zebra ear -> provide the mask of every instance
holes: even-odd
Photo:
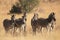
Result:
[[[15,15],[12,15],[13,18]]]
[[[52,14],[53,15],[55,15],[54,11]]]

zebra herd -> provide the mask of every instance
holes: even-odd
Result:
[[[53,12],[49,14],[51,15],[48,16],[48,18],[38,18],[38,14],[36,12],[34,15],[31,20],[31,24],[33,33],[36,34],[36,30],[38,29],[41,33],[43,27],[44,28],[48,29],[48,27],[49,27],[53,29],[54,27],[54,23],[56,22],[55,13]],[[22,27],[23,28],[23,32],[26,32],[26,24],[27,18],[26,17],[26,13],[24,13],[22,17],[23,18],[14,19],[15,17],[13,14],[10,21],[9,19],[4,19],[3,22],[3,26],[7,34],[9,30],[12,29],[14,30],[12,30],[14,35],[14,33],[15,33],[18,28],[19,28],[19,30],[20,32]]]

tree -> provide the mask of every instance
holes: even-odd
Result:
[[[22,8],[23,12],[29,12],[36,6],[38,6],[36,5],[40,2],[37,0],[19,0],[20,3]]]
[[[11,8],[10,13],[15,13],[24,12],[22,13],[26,12],[24,13],[29,12],[34,8],[34,7],[38,5],[39,1],[37,0],[18,0],[20,1],[16,2],[16,5],[13,5],[12,10]]]

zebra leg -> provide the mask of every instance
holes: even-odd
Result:
[[[55,26],[53,23],[51,26],[51,29],[52,31]]]
[[[40,27],[38,25],[37,30],[37,32],[40,33]]]
[[[38,28],[38,33],[42,32],[42,27],[40,25]]]
[[[54,28],[56,23],[54,21],[51,25],[52,30]]]
[[[33,29],[33,34],[36,34],[36,27],[31,28]]]
[[[17,30],[20,36],[21,33],[21,27],[20,25],[17,29],[19,30]]]
[[[21,32],[21,27],[19,27],[19,32]]]
[[[15,27],[13,27],[13,36],[15,33]]]
[[[46,27],[47,31],[49,31],[48,28],[48,26]]]
[[[51,31],[52,29],[52,24],[51,23],[48,25],[47,26],[48,31]]]
[[[52,24],[51,26],[52,30],[54,26]]]
[[[22,27],[23,33],[25,37],[26,34],[26,24],[23,24]]]
[[[8,31],[10,30],[6,29],[5,30],[5,35],[7,36],[8,35]]]
[[[26,32],[26,24],[24,27],[24,32]]]
[[[5,31],[7,34],[9,30],[9,28],[6,28]]]
[[[13,36],[15,32],[15,26],[14,25],[16,24],[12,23],[11,28],[12,26],[12,32]]]
[[[50,26],[50,28],[51,26],[50,31],[53,30],[54,26],[52,22]]]
[[[22,27],[23,31],[26,32],[26,24],[23,24]]]
[[[40,32],[42,32],[42,27],[40,27]]]
[[[26,24],[24,24],[24,32],[26,32]]]

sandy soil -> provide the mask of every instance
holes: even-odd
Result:
[[[0,5],[0,40],[60,40],[60,1],[57,1],[53,3],[47,2],[43,2],[41,1],[39,5],[31,12],[28,14],[27,15],[27,23],[26,21],[27,25],[27,30],[26,28],[27,32],[27,35],[25,37],[23,34],[19,35],[18,33],[18,36],[13,36],[10,34],[8,34],[6,35],[3,25],[3,20],[6,19],[10,19],[11,15],[7,15],[8,12],[9,14],[9,11],[14,3],[17,1],[15,0],[11,1],[13,0],[3,0],[5,1],[0,1],[1,2]],[[47,18],[48,16],[51,12],[55,12],[56,19],[57,21],[56,20],[56,25],[54,29],[50,32],[45,31],[42,33],[37,33],[36,36],[33,36],[31,26],[31,22],[30,22],[32,17],[33,17],[34,12],[35,13],[38,13],[39,15],[39,19],[40,17]],[[16,15],[16,18],[20,18],[22,15],[23,14],[19,15]],[[10,4],[10,2],[11,2],[11,3]]]

